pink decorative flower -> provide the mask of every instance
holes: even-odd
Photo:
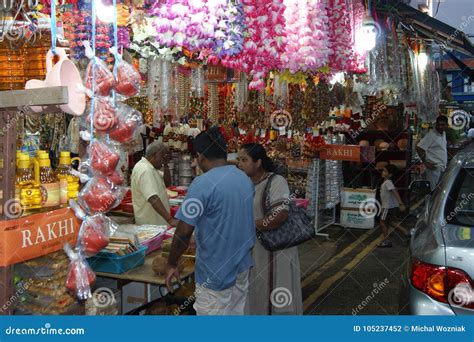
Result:
[[[272,69],[280,69],[282,65],[281,56],[285,50],[286,42],[286,36],[283,28],[285,23],[284,16],[285,7],[282,0],[243,0],[245,19],[245,24],[247,27],[247,36],[245,40],[242,52],[234,58],[223,58],[222,63],[227,66],[247,72],[253,78],[248,88],[260,90],[265,87],[265,77]]]
[[[284,14],[287,39],[287,43],[285,51],[282,57],[283,66],[288,69],[293,73],[300,71],[305,71],[314,72],[318,69],[327,64],[329,60],[329,55],[331,51],[329,47],[328,19],[325,4],[322,0],[283,0],[286,7]],[[283,29],[278,26],[278,30]]]

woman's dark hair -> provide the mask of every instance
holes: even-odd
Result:
[[[203,132],[196,136],[194,143],[194,152],[204,155],[208,160],[227,159],[227,144],[224,138],[217,127],[213,127]]]
[[[272,160],[268,157],[265,149],[261,144],[255,143],[248,143],[241,146],[241,149],[245,150],[246,153],[251,157],[254,162],[261,160],[263,169],[268,172],[272,172],[275,171],[275,166]]]
[[[445,116],[441,115],[437,117],[436,122],[442,122],[446,124],[448,124],[448,118]]]

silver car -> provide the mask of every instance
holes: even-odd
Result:
[[[414,229],[410,244],[410,258],[405,282],[409,297],[409,314],[416,315],[474,315],[474,160],[474,143],[456,155],[450,163],[437,189],[427,198],[424,211],[420,216]]]

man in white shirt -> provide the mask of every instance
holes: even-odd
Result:
[[[145,224],[158,225],[177,225],[177,220],[174,220],[170,213],[170,206],[166,187],[171,185],[171,177],[168,165],[170,158],[170,152],[167,146],[158,142],[154,142],[147,147],[145,155],[135,166],[132,172],[131,183],[132,199],[136,224],[141,225]],[[159,171],[162,167],[163,171]]]
[[[435,189],[447,165],[447,150],[446,131],[448,127],[448,119],[444,116],[439,116],[436,121],[435,129],[432,130],[421,140],[416,148],[418,154],[426,167],[426,180],[430,182],[431,192]]]

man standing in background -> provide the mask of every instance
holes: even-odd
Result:
[[[167,146],[158,142],[154,142],[147,147],[145,155],[134,167],[131,178],[131,184],[132,198],[135,217],[135,223],[139,225],[147,224],[154,225],[169,225],[176,226],[177,222],[170,214],[170,207],[166,188],[171,185],[171,177],[168,165],[170,158],[170,152]]]
[[[442,175],[446,168],[448,159],[447,152],[447,148],[446,131],[448,127],[448,119],[444,116],[439,116],[436,120],[436,124],[435,129],[431,130],[419,143],[416,148],[418,154],[426,167],[426,180],[430,182],[431,192],[435,189]]]

